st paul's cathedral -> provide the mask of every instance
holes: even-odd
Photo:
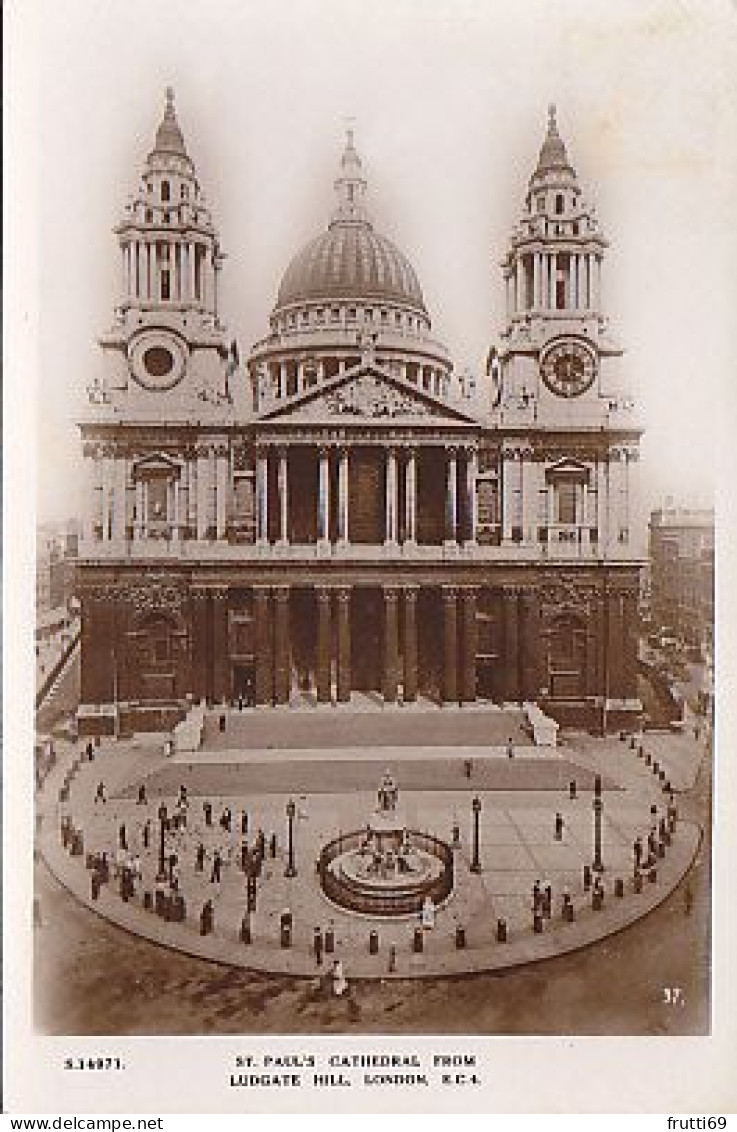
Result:
[[[81,426],[87,493],[77,581],[82,611],[81,733],[100,734],[170,727],[194,703],[333,710],[367,697],[389,706],[536,703],[559,723],[598,729],[632,724],[641,710],[637,694],[638,587],[641,553],[633,521],[641,428],[623,376],[623,352],[612,335],[600,299],[607,246],[559,134],[554,108],[497,281],[506,292],[506,323],[473,394],[435,334],[415,269],[395,244],[378,231],[367,201],[367,180],[350,131],[339,163],[329,224],[294,256],[284,273],[264,336],[242,363],[219,313],[224,253],[168,90],[164,114],[135,192],[116,227],[122,277],[112,327],[100,339],[102,358]]]

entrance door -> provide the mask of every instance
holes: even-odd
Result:
[[[353,688],[360,691],[380,691],[382,687],[382,653],[384,612],[382,594],[378,589],[356,587],[352,590],[351,601],[351,676]]]
[[[434,701],[442,701],[443,685],[444,637],[443,609],[440,591],[436,589],[423,589],[418,594],[417,611],[418,683],[418,689],[421,694]]]

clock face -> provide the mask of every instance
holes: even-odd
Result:
[[[557,395],[568,398],[579,396],[591,386],[596,375],[596,361],[592,351],[579,342],[564,341],[551,346],[544,355],[541,362],[541,370],[544,381],[550,390]]]
[[[159,391],[171,389],[182,379],[186,371],[187,355],[186,346],[178,336],[163,330],[148,330],[139,335],[130,343],[128,352],[130,369],[135,380],[143,387],[152,391]]]

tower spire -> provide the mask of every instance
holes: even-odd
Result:
[[[541,148],[534,177],[542,177],[547,173],[555,171],[564,171],[575,177],[575,172],[568,159],[566,148],[558,130],[556,105],[552,102],[548,108],[548,120],[546,137]]]
[[[182,133],[176,117],[174,105],[174,91],[172,86],[167,86],[165,93],[165,108],[163,117],[156,134],[153,153],[164,154],[173,154],[188,160],[188,156]]]

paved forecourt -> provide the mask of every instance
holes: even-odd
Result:
[[[643,754],[628,742],[575,736],[555,751],[516,750],[511,760],[505,748],[415,749],[404,747],[335,751],[320,761],[287,751],[249,751],[240,763],[229,752],[208,752],[186,761],[165,759],[152,739],[102,744],[92,762],[70,747],[65,765],[72,770],[66,802],[57,800],[65,779],[63,758],[41,797],[43,854],[56,877],[92,910],[145,938],[219,963],[310,977],[340,957],[347,977],[374,978],[451,975],[516,966],[582,947],[622,929],[660,903],[679,882],[697,852],[701,829],[679,820],[637,893],[633,878],[633,843],[666,823],[668,799],[665,743],[659,741],[656,770],[645,737]],[[321,846],[341,832],[364,828],[376,805],[376,785],[386,766],[396,775],[406,826],[452,841],[453,824],[459,825],[460,845],[454,852],[455,890],[416,944],[419,916],[396,920],[370,918],[338,909],[322,894],[315,866]],[[176,854],[175,874],[187,907],[184,922],[171,922],[144,907],[145,893],[155,893],[161,844],[158,811],[163,800],[171,814],[182,784],[188,794],[187,827],[165,832],[165,857]],[[602,854],[603,905],[596,911],[583,873],[593,856],[592,783],[597,772],[603,779]],[[240,865],[243,842],[252,846],[259,829],[265,834],[266,850],[250,921],[251,943],[243,943],[240,932],[246,906],[246,877]],[[130,899],[123,901],[114,865],[123,825],[129,858],[140,872]],[[88,856],[107,852],[112,875],[93,901]],[[84,853],[72,856],[62,844],[59,825],[64,817],[83,835]],[[533,885],[552,890],[551,908],[533,931]],[[287,876],[286,805],[293,798],[295,877]],[[472,870],[472,796],[479,797],[479,872]],[[314,928],[333,938],[334,950],[318,967],[313,950]],[[697,767],[702,748],[692,739],[689,751],[678,748],[680,777],[686,777],[685,763]],[[281,947],[280,917],[287,908],[293,915],[291,946]],[[213,933],[200,935],[200,910],[212,901]],[[562,919],[562,899],[567,889],[573,909],[573,923]],[[232,813],[230,833],[219,823],[226,806]],[[216,852],[223,861],[220,879],[212,879]],[[99,782],[105,782],[106,802],[94,800]],[[369,953],[369,933],[376,932],[377,953]],[[499,921],[505,922],[506,941],[498,940]],[[555,835],[556,814],[563,818],[560,838]],[[140,784],[145,785],[146,803],[137,802]],[[242,811],[247,813],[248,834],[242,835]],[[212,806],[212,825],[206,823],[205,804]],[[197,849],[202,844],[202,869],[197,868]],[[624,895],[614,895],[619,879]]]

